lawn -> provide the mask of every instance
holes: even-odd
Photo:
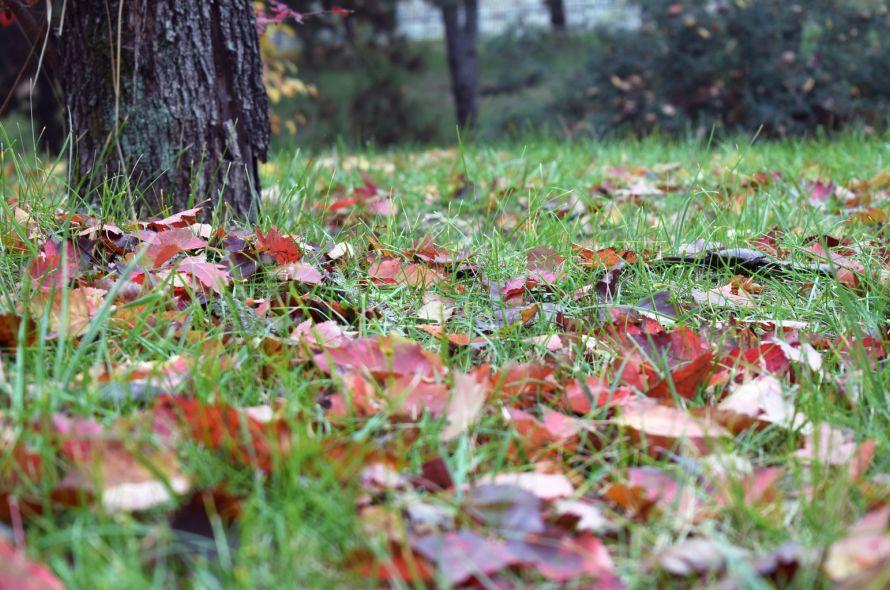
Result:
[[[683,588],[720,582],[727,588],[884,588],[890,579],[890,452],[888,342],[890,138],[851,134],[830,140],[702,143],[655,140],[573,144],[549,141],[417,151],[306,154],[281,149],[265,167],[261,217],[249,228],[220,215],[200,225],[196,211],[136,223],[120,191],[109,186],[101,203],[80,203],[63,190],[65,159],[41,163],[7,148],[0,155],[0,555],[0,578],[29,559],[33,584],[41,563],[69,588],[473,586],[478,587]]]

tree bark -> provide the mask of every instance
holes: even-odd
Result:
[[[549,10],[551,24],[554,30],[561,31],[565,31],[567,21],[564,0],[546,0]]]
[[[446,46],[452,89],[455,102],[458,126],[466,128],[473,127],[478,120],[478,105],[477,101],[478,87],[477,62],[478,14],[478,0],[447,0],[441,7],[445,32]]]
[[[61,77],[75,151],[73,185],[87,195],[109,177],[121,182],[134,197],[134,206],[141,214],[157,214],[169,208],[180,210],[208,198],[214,207],[224,203],[236,216],[251,219],[256,213],[259,188],[258,161],[265,160],[270,134],[268,103],[263,83],[255,16],[249,0],[80,0],[68,3],[57,42],[65,65]]]

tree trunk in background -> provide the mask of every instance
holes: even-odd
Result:
[[[58,43],[64,66],[61,79],[76,145],[72,181],[85,193],[98,186],[105,176],[127,181],[136,196],[134,206],[143,214],[157,214],[170,207],[177,210],[208,197],[214,206],[223,203],[237,216],[250,219],[257,213],[258,161],[266,158],[270,130],[267,98],[263,84],[255,17],[249,0],[82,0],[68,3]]]
[[[477,0],[447,0],[441,7],[445,32],[447,54],[452,88],[456,107],[458,125],[465,128],[474,126],[478,118],[477,89],[478,85],[477,66],[478,6]]]
[[[562,31],[566,29],[566,14],[564,0],[546,0],[549,9],[551,25],[556,31]]]

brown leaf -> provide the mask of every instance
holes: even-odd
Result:
[[[51,295],[42,293],[31,300],[36,317],[41,317],[48,304],[49,306],[49,324],[52,331],[58,333],[66,329],[68,338],[78,338],[86,333],[92,320],[96,315],[103,303],[106,294],[106,290],[90,287],[79,287],[67,291],[57,292]],[[63,315],[66,309],[64,304],[67,297],[67,315]]]
[[[108,434],[103,433],[102,438],[88,441],[89,453],[76,453],[75,469],[67,473],[54,492],[54,496],[77,497],[85,495],[100,497],[103,508],[109,512],[125,512],[146,510],[169,502],[175,497],[171,494],[185,494],[190,488],[190,481],[178,470],[178,462],[172,451],[154,448],[146,444],[139,445],[129,444],[123,439],[108,438]]]
[[[417,328],[429,334],[438,339],[444,339],[454,346],[480,346],[488,344],[489,340],[481,337],[473,338],[467,335],[461,334],[445,333],[443,327],[439,325],[418,325]]]

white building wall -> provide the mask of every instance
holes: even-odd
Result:
[[[515,29],[549,27],[549,13],[543,0],[479,0],[480,20],[480,31],[482,35],[496,35]],[[639,26],[639,15],[637,10],[620,0],[565,0],[568,27],[581,30],[601,25],[610,25],[620,28],[635,28]],[[405,0],[398,3],[399,31],[410,38],[421,39],[435,39],[444,36],[440,11],[424,0]]]

